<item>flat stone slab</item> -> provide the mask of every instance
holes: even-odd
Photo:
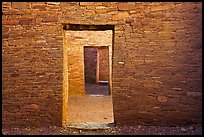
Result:
[[[88,122],[84,122],[82,123],[77,123],[68,125],[67,127],[71,128],[82,129],[110,129],[111,128],[110,124],[102,123]]]

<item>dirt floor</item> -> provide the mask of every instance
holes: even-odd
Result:
[[[63,128],[53,126],[53,127],[33,128],[28,128],[30,127],[24,128],[4,128],[2,129],[2,133],[5,135],[202,135],[202,126],[196,125],[184,126],[168,127],[164,127],[148,126],[140,125],[128,126],[122,125],[120,126],[115,126],[108,129],[92,130],[83,129]]]
[[[70,125],[87,122],[91,122],[105,124],[112,123],[114,122],[113,115],[113,111],[112,96],[90,95],[81,96],[77,95],[71,95],[73,96],[69,96],[68,103],[68,113],[69,125]]]
[[[93,84],[87,83],[85,85],[85,92],[86,94],[99,95],[109,95],[109,88],[108,84],[95,84],[91,83]]]

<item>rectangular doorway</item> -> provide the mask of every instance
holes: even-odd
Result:
[[[64,29],[63,64],[63,125],[68,126],[81,126],[85,124],[90,124],[91,128],[93,125],[107,125],[110,123],[114,123],[113,107],[112,96],[112,58],[113,34],[114,26],[108,25],[74,25],[65,25]],[[103,86],[107,90],[101,92],[92,90],[87,92],[85,87],[86,83],[91,84],[95,84]],[[91,68],[87,67],[87,63],[88,61]],[[88,73],[87,71],[91,71]]]
[[[109,84],[109,59],[108,52],[109,54],[108,48],[107,46],[95,47],[88,46],[84,46],[84,67],[85,85],[85,94],[100,95],[110,95]]]

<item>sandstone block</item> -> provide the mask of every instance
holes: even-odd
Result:
[[[174,4],[172,3],[167,3],[169,4],[155,6],[151,6],[151,11],[156,11],[169,10],[174,8]],[[185,8],[184,6],[183,8]]]
[[[94,5],[94,2],[80,2],[80,5],[85,6],[90,5]]]
[[[167,100],[168,99],[164,96],[158,96],[157,99],[158,101],[162,103],[162,102],[166,102]]]
[[[118,9],[121,10],[131,10],[136,9],[136,7],[134,3],[129,3],[123,2],[118,4]]]
[[[85,7],[89,10],[93,10],[94,11],[95,10],[95,6],[93,5],[88,5]]]
[[[132,24],[130,25],[135,26],[140,26],[142,24],[140,22],[136,21],[130,23]]]
[[[39,105],[35,104],[29,104],[31,105],[26,105],[25,108],[30,109],[39,109]]]
[[[149,13],[145,14],[145,17],[150,18],[154,18],[156,16],[152,15],[154,14]]]
[[[2,20],[2,25],[17,25],[18,23],[18,21],[16,20]]]
[[[106,9],[97,9],[95,10],[97,14],[98,12],[99,14],[102,13],[106,13],[107,12]]]
[[[28,2],[12,2],[12,8],[21,9],[26,9],[30,8],[30,3]]]
[[[96,9],[105,9],[107,7],[103,6],[97,6]]]
[[[56,17],[45,17],[41,20],[44,22],[57,22],[58,20],[58,18]]]
[[[59,2],[47,2],[47,4],[54,5],[59,5],[61,3]]]
[[[200,92],[187,92],[187,96],[195,96],[193,97],[201,96],[203,94]]]
[[[46,10],[47,5],[43,4],[33,4],[32,7],[34,9]]]
[[[161,84],[157,81],[150,80],[146,80],[146,82],[145,80],[143,86],[149,88],[159,88],[159,84]]]
[[[124,19],[129,16],[128,12],[120,12],[117,14],[112,16],[112,20],[119,20]]]
[[[6,46],[4,47],[8,46],[8,41],[3,41],[2,44],[2,46]]]
[[[24,18],[23,20],[22,18],[19,22],[20,25],[28,25],[32,23],[32,19],[28,18]]]
[[[2,33],[8,33],[9,29],[9,27],[2,27]]]
[[[126,23],[130,23],[134,21],[134,19],[129,17],[127,18],[126,19]]]

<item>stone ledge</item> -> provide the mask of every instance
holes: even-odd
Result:
[[[111,127],[111,123],[106,124],[108,123],[101,123],[89,122],[85,122],[83,123],[78,123],[70,124],[66,127],[80,129],[89,129],[93,130],[100,129],[110,129]]]

